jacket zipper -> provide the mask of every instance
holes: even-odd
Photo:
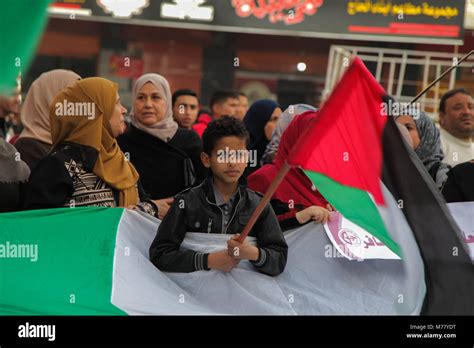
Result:
[[[224,234],[226,234],[227,230],[236,214],[237,210],[238,207],[241,202],[242,199],[240,191],[240,187],[239,189],[239,201],[236,206],[234,210],[234,212],[225,229]]]
[[[221,213],[222,218],[221,222],[222,220],[221,227],[221,235],[224,229],[224,213],[223,215],[222,211],[217,204],[210,202],[206,196],[206,201],[210,204],[216,206]]]
[[[211,231],[212,223],[213,219],[211,218],[209,218],[207,230],[207,233],[210,233]]]

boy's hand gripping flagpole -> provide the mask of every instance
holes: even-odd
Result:
[[[243,242],[258,219],[263,210],[267,204],[270,200],[274,193],[285,176],[290,169],[290,165],[285,161],[285,162],[270,185],[268,189],[251,216],[248,222],[237,241],[241,243]]]
[[[237,240],[238,242],[242,243],[248,235],[251,229],[252,229],[266,205],[266,204],[270,202],[271,198],[278,187],[280,183],[291,168],[289,164],[285,160],[284,164],[277,174],[274,180],[269,187],[262,199],[253,213],[247,224]],[[453,65],[440,75],[432,82],[419,93],[410,103],[411,105],[415,102],[445,76],[454,69],[456,68],[471,55],[474,54],[474,50],[472,50],[461,58],[457,63],[458,64]]]

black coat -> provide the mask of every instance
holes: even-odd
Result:
[[[227,234],[241,233],[260,201],[261,196],[241,185],[237,194],[238,200],[235,204],[235,208],[227,227],[223,227],[223,214],[215,202],[214,193],[210,179],[206,179],[201,185],[187,190],[176,196],[172,206],[161,223],[156,236],[150,248],[150,259],[160,270],[170,272],[191,272],[199,270],[208,270],[207,263],[208,255],[189,250],[180,250],[180,246],[187,232],[193,232]],[[275,276],[283,272],[286,264],[288,247],[285,240],[272,207],[268,203],[248,236],[256,237],[260,255],[258,262],[252,262],[260,272],[268,275]]]
[[[448,174],[448,178],[443,188],[442,192],[447,202],[465,202],[474,201],[474,162],[466,162],[458,165],[452,168]]]
[[[200,154],[202,150],[201,138],[193,131],[180,128],[172,139],[167,143],[147,133],[142,131],[131,125],[127,132],[117,139],[120,147],[125,154],[137,170],[140,176],[140,180],[146,192],[150,195],[152,199],[160,199],[174,196],[183,190],[187,188],[185,184],[184,166],[185,158],[182,153],[188,156],[191,160],[194,167],[197,179],[196,185],[203,181],[206,175],[206,170],[200,159]],[[182,152],[180,153],[176,150],[177,147]]]
[[[15,146],[20,154],[23,161],[26,162],[30,169],[33,169],[38,162],[48,154],[51,150],[52,146],[46,143],[44,143],[36,139],[28,137],[22,137],[15,142]]]

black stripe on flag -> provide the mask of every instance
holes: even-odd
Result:
[[[383,181],[397,201],[401,199],[403,203],[402,210],[412,230],[420,251],[425,267],[425,277],[427,292],[421,314],[430,315],[474,315],[474,267],[467,251],[467,246],[463,241],[462,232],[454,221],[443,198],[429,175],[413,150],[406,145],[393,118],[389,117],[383,135]]]

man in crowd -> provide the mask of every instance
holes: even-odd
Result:
[[[176,91],[172,96],[173,117],[181,128],[192,129],[192,127],[195,123],[198,116],[199,106],[199,100],[196,93],[189,89],[181,89]]]
[[[241,120],[243,120],[243,119],[245,116],[249,107],[249,104],[247,96],[244,93],[240,92],[238,93],[239,99],[239,106],[235,115],[235,117]]]
[[[444,161],[452,166],[474,159],[474,143],[472,139],[474,135],[474,101],[470,93],[463,88],[457,88],[446,92],[442,97],[440,103],[439,112],[441,129],[440,131],[442,148],[445,155]]]
[[[201,137],[208,124],[212,119],[217,119],[223,116],[235,116],[239,107],[239,94],[234,91],[221,90],[214,93],[211,98],[209,107],[210,107],[212,115],[203,114],[199,116],[198,121],[193,127],[193,128]]]
[[[20,115],[21,97],[19,91],[15,91],[14,95],[9,97],[0,95],[0,138],[6,138],[9,142],[12,138],[16,138],[21,130],[20,124],[19,113]]]
[[[237,92],[231,91],[219,91],[214,93],[210,101],[210,108],[214,119],[216,119],[226,115],[230,116],[234,116],[236,114],[239,107],[239,96]]]

